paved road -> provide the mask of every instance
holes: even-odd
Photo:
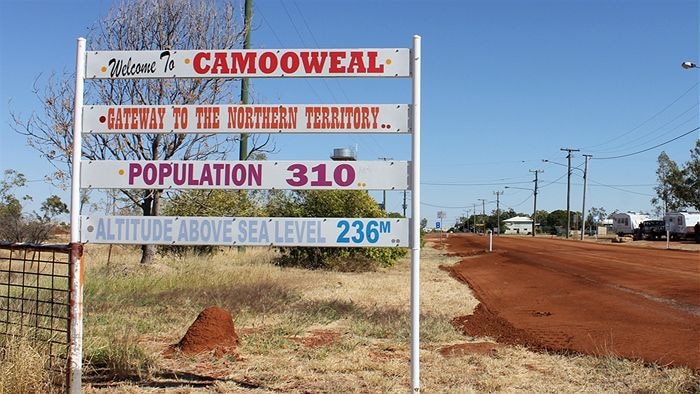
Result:
[[[488,237],[454,233],[444,241],[448,252],[463,257],[463,261],[451,268],[453,275],[470,286],[481,303],[473,315],[455,318],[455,322],[467,335],[492,337],[500,342],[558,351],[573,351],[588,354],[610,354],[664,365],[687,366],[700,371],[700,252],[638,247],[544,238],[494,236],[494,252],[487,253]]]

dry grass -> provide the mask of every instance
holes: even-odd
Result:
[[[138,250],[114,247],[111,264],[106,265],[106,247],[91,245],[88,249],[85,297],[85,358],[95,366],[106,367],[105,358],[120,362],[110,377],[129,376],[131,380],[85,384],[85,393],[118,393],[159,392],[198,393],[202,392],[231,393],[239,392],[406,393],[410,383],[409,336],[410,262],[408,258],[391,268],[368,273],[343,273],[282,268],[268,264],[275,252],[265,248],[249,248],[241,252],[234,249],[210,258],[190,258],[179,261],[159,261],[151,267],[138,267]],[[438,266],[454,264],[458,259],[447,258],[428,246],[422,250],[421,279],[421,374],[423,391],[431,393],[507,392],[676,393],[700,391],[698,376],[683,368],[667,369],[619,359],[534,353],[519,347],[503,347],[492,353],[444,357],[438,351],[445,346],[479,340],[462,336],[449,324],[453,317],[471,313],[477,302],[466,287],[451,278]],[[240,339],[239,358],[215,358],[211,355],[163,357],[164,348],[178,341],[204,306],[219,305],[233,312]]]
[[[38,348],[24,336],[17,336],[5,336],[0,347],[0,394],[9,393],[24,394],[61,392],[61,384],[54,385],[56,374],[49,369],[49,357]]]

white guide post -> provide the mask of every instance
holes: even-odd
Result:
[[[70,306],[70,337],[68,361],[68,392],[73,393],[81,393],[82,372],[83,324],[82,318],[83,298],[82,253],[77,256],[73,251],[76,244],[80,242],[80,164],[82,148],[82,121],[86,51],[86,39],[81,37],[77,41],[76,72],[73,126],[72,176],[71,181],[71,208],[70,212],[71,222],[71,262],[70,287],[71,291]]]
[[[411,180],[412,202],[411,214],[412,218],[411,245],[411,366],[411,390],[415,393],[420,392],[420,268],[420,145],[420,100],[421,94],[420,90],[421,76],[421,37],[416,34],[413,38],[413,51],[411,56],[413,77],[412,82],[412,127],[413,131],[412,138],[412,157]]]

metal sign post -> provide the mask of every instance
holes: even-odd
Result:
[[[73,252],[73,246],[80,242],[80,165],[82,149],[82,115],[84,95],[84,83],[86,51],[86,42],[85,38],[78,38],[77,43],[76,70],[75,92],[73,120],[73,142],[71,192],[71,232],[70,241],[71,245],[70,262],[71,266],[70,285],[70,337],[68,353],[68,379],[69,393],[81,393],[83,341],[83,322],[82,318],[83,306],[83,278],[82,255]]]

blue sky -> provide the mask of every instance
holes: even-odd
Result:
[[[685,70],[680,67],[682,61],[700,62],[699,6],[697,0],[611,1],[364,1],[254,0],[253,48],[410,48],[413,34],[421,35],[423,51],[422,110],[422,215],[432,224],[441,210],[446,212],[445,224],[482,207],[482,198],[487,212],[496,208],[496,192],[500,192],[500,208],[531,213],[533,193],[522,189],[532,188],[533,170],[539,169],[538,209],[553,210],[566,208],[566,167],[542,162],[542,158],[566,164],[564,148],[574,148],[573,166],[583,168],[583,153],[591,155],[586,207],[603,207],[608,211],[651,210],[657,157],[662,150],[680,164],[686,162],[700,133],[696,131],[662,146],[618,159],[601,159],[645,150],[695,129],[700,123],[698,110],[700,69]],[[68,193],[41,181],[53,169],[9,127],[10,110],[25,116],[40,108],[32,90],[36,77],[74,70],[76,37],[87,35],[87,29],[106,14],[112,1],[4,1],[0,5],[0,169],[16,168],[32,181],[24,192],[33,195],[37,205],[51,194],[59,194],[68,203]],[[364,79],[251,79],[253,99],[261,103],[411,103],[410,80]],[[359,160],[375,160],[383,156],[406,161],[410,156],[410,136],[350,135],[291,135],[275,137],[277,151],[271,158],[290,160],[324,160],[338,147],[357,147]],[[571,182],[571,208],[581,210],[582,170],[574,170]],[[388,192],[388,210],[401,212],[402,192]]]

